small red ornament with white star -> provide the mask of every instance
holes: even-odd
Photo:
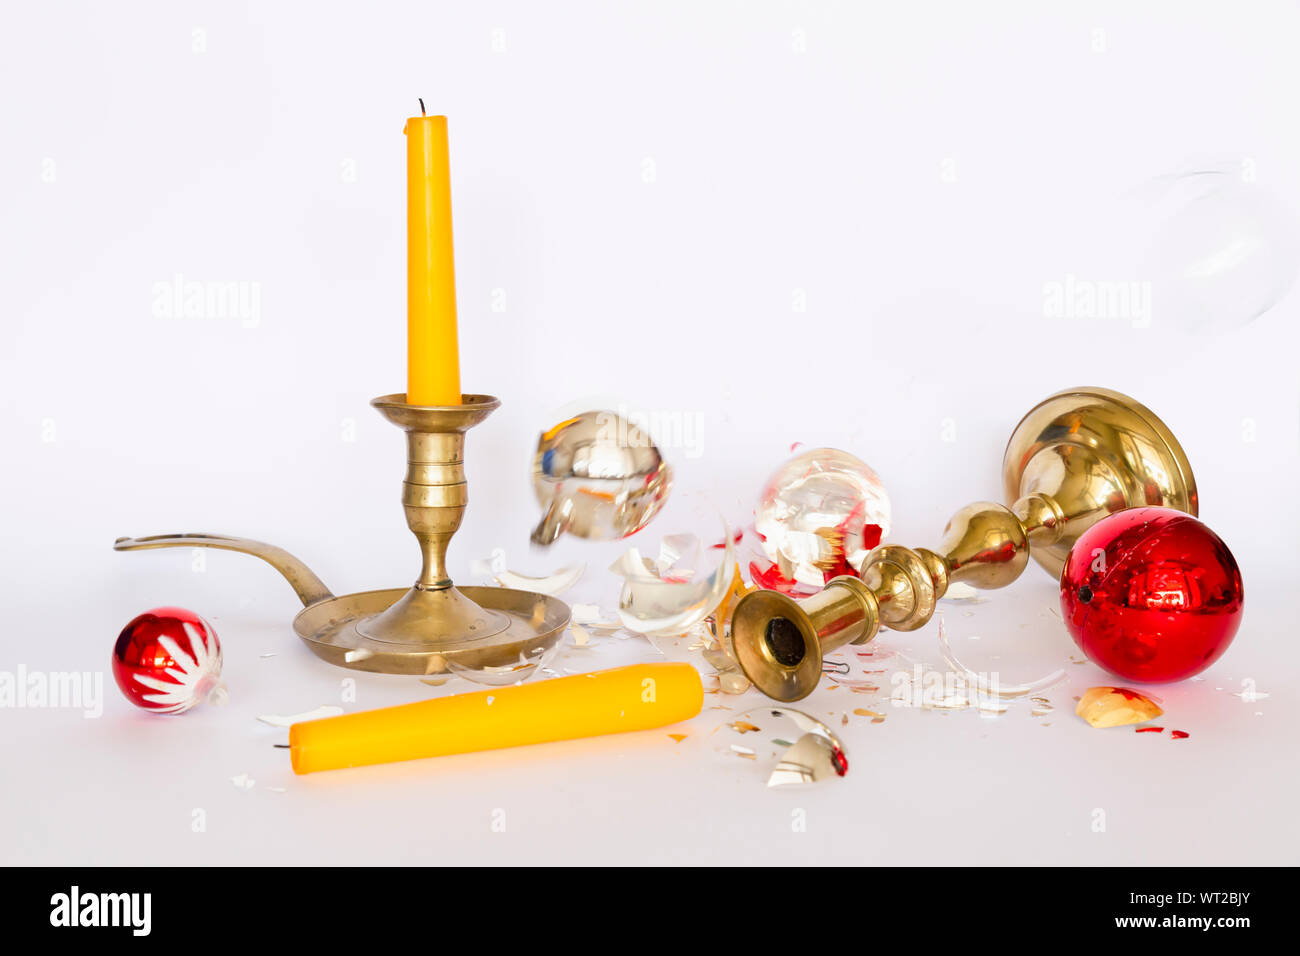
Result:
[[[142,709],[162,714],[179,714],[202,702],[221,704],[226,702],[226,690],[220,679],[222,664],[222,650],[215,631],[197,614],[178,607],[159,607],[137,616],[121,632],[114,647],[112,670],[118,686],[129,701]]]

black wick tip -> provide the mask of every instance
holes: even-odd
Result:
[[[419,101],[422,115],[427,115],[426,112],[424,103],[422,98],[419,98]]]

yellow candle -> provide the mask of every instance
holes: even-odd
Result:
[[[660,727],[696,716],[702,711],[703,689],[698,672],[688,663],[650,663],[449,697],[294,724],[290,729],[290,757],[297,774],[469,752]]]
[[[408,361],[407,402],[416,405],[461,405],[452,229],[447,121],[445,116],[411,117],[406,123],[408,207]]]

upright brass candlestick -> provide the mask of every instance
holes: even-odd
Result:
[[[306,565],[287,551],[259,542],[217,535],[166,535],[139,539],[121,538],[114,544],[117,551],[173,547],[209,547],[250,553],[270,563],[287,578],[306,607],[293,619],[294,630],[318,656],[337,665],[367,671],[401,674],[428,674],[452,670],[500,684],[526,677],[557,644],[570,620],[569,607],[554,597],[504,587],[454,587],[446,568],[446,550],[463,517],[468,500],[463,458],[465,432],[500,406],[493,396],[465,395],[461,406],[412,406],[401,394],[379,397],[370,403],[390,421],[407,431],[407,466],[402,495],[407,523],[419,543],[422,559],[419,577],[411,588],[374,591],[335,597]]]
[[[481,422],[501,404],[492,396],[465,395],[461,406],[412,406],[405,403],[405,395],[392,394],[375,399],[370,403],[391,422],[406,430],[407,443],[407,470],[401,495],[407,523],[419,543],[422,560],[420,575],[408,593],[383,612],[357,622],[356,633],[377,643],[447,645],[493,636],[506,630],[511,623],[505,614],[484,610],[454,587],[446,567],[446,551],[451,538],[461,525],[468,500],[463,462],[465,431]]]
[[[1017,425],[1004,452],[1003,479],[1009,507],[986,501],[965,506],[949,521],[937,551],[886,544],[871,551],[856,576],[835,577],[820,593],[799,601],[773,591],[752,592],[737,604],[732,621],[732,638],[737,659],[748,678],[766,695],[785,702],[801,699],[811,693],[821,678],[823,654],[845,644],[870,642],[881,626],[902,632],[916,629],[928,622],[952,581],[987,589],[1004,587],[1019,577],[1031,556],[1053,576],[1059,577],[1069,550],[1081,534],[1104,516],[1130,507],[1157,505],[1197,514],[1197,492],[1190,464],[1175,437],[1153,412],[1127,396],[1099,387],[1063,390],[1035,406]]]

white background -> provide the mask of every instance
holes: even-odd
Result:
[[[952,4],[744,3],[535,4],[27,4],[9,11],[0,41],[4,432],[1,669],[104,671],[119,628],[147,607],[179,603],[207,616],[223,638],[232,704],[164,720],[132,709],[109,681],[98,720],[65,710],[0,710],[0,854],[7,863],[461,862],[1297,863],[1295,484],[1298,447],[1294,217],[1300,201],[1293,4]],[[692,430],[665,448],[679,475],[671,507],[641,538],[749,520],[758,488],[795,442],[842,446],[876,467],[894,499],[893,541],[929,546],[958,505],[1001,495],[998,464],[1010,428],[1038,399],[1073,384],[1117,387],[1156,409],[1181,439],[1197,472],[1204,520],[1232,546],[1246,579],[1247,617],[1235,645],[1202,681],[1161,688],[1167,725],[1191,737],[1092,730],[1072,715],[1072,696],[1109,678],[1079,656],[1055,616],[1056,585],[1036,567],[984,604],[944,611],[954,645],[970,665],[1018,682],[1066,665],[1051,718],[892,710],[884,723],[842,726],[853,767],[847,779],[797,793],[764,788],[769,746],[754,763],[726,753],[713,730],[730,712],[705,710],[681,745],[656,732],[295,778],[275,732],[253,718],[338,702],[342,672],[314,658],[291,634],[296,599],[272,569],[239,554],[113,553],[117,535],[207,530],[269,540],[302,556],[336,592],[405,585],[418,557],[398,505],[403,440],[366,402],[404,387],[404,121],[419,97],[450,120],[464,389],[500,396],[503,408],[469,437],[470,513],[450,555],[458,579],[496,547],[524,574],[586,560],[589,573],[569,599],[615,602],[614,548],[565,541],[546,556],[529,552],[529,458],[537,433],[565,411],[620,403]],[[1148,316],[1050,316],[1045,289],[1067,279],[1151,283]],[[183,280],[257,284],[254,319],[160,316],[155,286]],[[474,688],[361,674],[353,710]],[[656,656],[637,638],[566,653],[556,666],[578,671]],[[934,626],[879,642],[937,664]],[[837,721],[846,703],[822,689],[805,706]],[[705,700],[741,711],[761,698]],[[1270,697],[1243,702],[1244,680]]]

